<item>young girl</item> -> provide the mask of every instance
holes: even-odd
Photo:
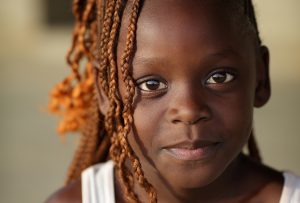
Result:
[[[74,202],[95,203],[131,202],[166,202],[170,203],[189,202],[267,202],[293,203],[300,202],[300,178],[290,173],[282,173],[263,165],[256,147],[252,128],[253,108],[263,106],[270,98],[270,84],[268,72],[269,54],[267,47],[262,45],[251,0],[128,0],[74,0],[74,10],[76,22],[72,46],[67,56],[73,73],[53,90],[50,110],[65,116],[59,128],[59,132],[81,131],[81,141],[69,170],[66,186],[51,196],[47,202]],[[242,152],[245,144],[248,144],[248,156]]]

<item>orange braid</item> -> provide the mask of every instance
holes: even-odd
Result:
[[[60,123],[58,131],[61,134],[72,131],[72,132],[81,131],[82,135],[80,140],[80,144],[75,154],[73,161],[70,166],[67,178],[67,183],[79,176],[82,170],[93,163],[93,158],[90,152],[94,153],[96,147],[95,144],[97,140],[98,131],[97,122],[99,116],[97,106],[93,94],[94,89],[93,70],[92,61],[94,60],[92,52],[96,47],[96,26],[94,10],[95,10],[95,0],[84,1],[76,0],[73,5],[73,10],[77,21],[74,30],[72,45],[67,55],[67,61],[72,70],[72,74],[54,88],[50,96],[49,110],[63,117],[63,119]],[[79,69],[79,63],[85,56],[89,60],[82,74]],[[87,126],[96,126],[96,128],[88,129]],[[94,125],[90,125],[92,117]]]
[[[121,142],[122,148],[123,148],[122,153],[125,153],[132,163],[133,171],[134,169],[134,174],[137,179],[139,184],[144,188],[149,195],[151,202],[156,202],[157,200],[156,193],[152,185],[145,179],[144,174],[139,161],[132,149],[127,140],[127,136],[130,132],[133,121],[132,110],[132,103],[135,92],[135,86],[131,75],[129,71],[130,70],[129,65],[134,48],[134,44],[136,39],[136,28],[140,7],[140,0],[134,0],[130,17],[128,29],[128,33],[126,39],[126,47],[122,56],[121,61],[121,69],[124,82],[126,86],[126,93],[125,97],[123,113],[124,123],[124,127],[121,133],[119,134],[119,138]],[[120,161],[119,166],[122,169],[121,172],[126,170],[123,169],[125,168],[124,161]],[[126,182],[127,177],[121,173],[121,176],[124,182]]]
[[[88,24],[88,17],[91,13],[95,3],[93,0],[88,1],[83,8],[83,1],[76,0],[74,3],[74,12],[83,11],[83,15],[76,14],[77,24],[76,22],[71,49],[68,51],[67,58],[68,63],[72,69],[72,74],[67,77],[60,83],[54,87],[50,95],[49,110],[63,117],[63,119],[59,125],[58,131],[61,135],[67,132],[75,132],[81,129],[85,124],[87,116],[87,110],[91,105],[92,95],[94,82],[93,79],[92,64],[88,62],[83,74],[80,74],[79,69],[79,63],[85,55],[90,60],[92,60],[92,50],[90,50],[96,46],[88,40],[96,37],[89,34],[91,36],[86,39],[86,31],[89,29],[96,29],[95,25]]]

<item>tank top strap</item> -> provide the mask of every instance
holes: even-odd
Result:
[[[114,165],[112,160],[106,162],[91,166],[83,171],[81,176],[82,192],[82,202],[85,203],[115,203],[114,180],[114,173],[113,171]]]
[[[280,201],[279,203],[300,203],[300,177],[290,172],[285,172],[283,173],[284,179],[284,184]]]

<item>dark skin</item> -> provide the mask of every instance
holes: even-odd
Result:
[[[266,47],[258,47],[251,32],[241,37],[243,26],[234,26],[223,6],[195,1],[172,1],[171,7],[167,1],[154,0],[146,1],[138,21],[137,40],[137,47],[133,61],[133,77],[137,85],[137,92],[134,104],[134,126],[128,138],[130,144],[141,162],[146,177],[153,186],[157,188],[158,202],[211,202],[279,202],[283,183],[283,179],[281,173],[253,161],[241,154],[242,148],[246,143],[252,129],[253,107],[261,107],[269,100],[270,90],[268,74],[268,65],[269,55]],[[80,182],[75,182],[70,186],[63,189],[52,198],[49,202],[80,202]],[[125,42],[127,22],[126,17],[121,28],[117,57],[119,62]],[[116,194],[117,202],[123,202],[122,190],[116,174]],[[143,203],[148,201],[147,194],[139,186],[135,185],[135,189]],[[124,98],[125,88],[119,73],[120,93]],[[99,93],[100,104],[107,104],[107,97]],[[101,111],[105,114],[108,105],[100,105]]]

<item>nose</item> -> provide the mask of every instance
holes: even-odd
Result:
[[[187,85],[183,87],[174,92],[169,104],[168,113],[167,111],[168,120],[174,124],[178,124],[193,125],[198,123],[202,121],[208,121],[211,117],[211,111],[208,105],[208,102],[203,90],[197,89],[196,90],[191,88]]]

